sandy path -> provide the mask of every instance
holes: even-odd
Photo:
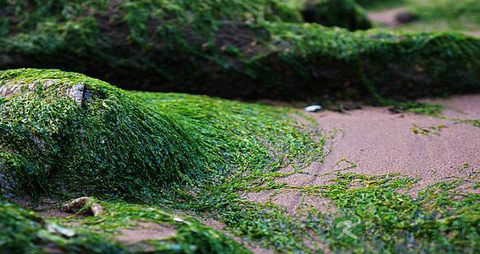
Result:
[[[420,179],[416,189],[420,189],[428,185],[454,178],[465,177],[473,172],[480,171],[480,128],[465,124],[433,117],[411,114],[393,114],[385,108],[368,107],[360,110],[351,111],[346,114],[337,113],[329,111],[311,114],[318,122],[320,128],[326,131],[334,129],[339,130],[331,143],[331,152],[324,158],[323,162],[315,162],[306,169],[307,174],[299,174],[279,180],[293,186],[304,186],[324,184],[328,184],[337,172],[351,172],[378,175],[397,173],[406,176]],[[250,201],[265,202],[270,201],[287,207],[294,213],[301,202],[322,209],[328,209],[328,201],[317,198],[305,197],[297,191],[265,191],[258,193],[251,193],[247,195]],[[451,117],[469,119],[480,119],[480,95],[471,95],[447,99],[429,100],[446,106],[445,115]],[[423,129],[429,133],[420,134]]]

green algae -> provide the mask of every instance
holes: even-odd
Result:
[[[80,218],[75,216],[64,218],[42,218],[36,213],[29,211],[7,202],[0,201],[0,231],[2,235],[0,242],[0,253],[48,253],[52,251],[60,251],[68,253],[143,253],[146,247],[160,253],[251,253],[246,248],[221,233],[201,224],[196,220],[187,216],[180,216],[168,213],[159,208],[115,202],[100,202],[108,212],[100,217],[92,217]],[[156,225],[174,228],[175,234],[166,238],[161,237],[157,240],[146,240],[130,244],[118,242],[115,238],[124,230],[138,230],[138,223],[152,223]],[[69,232],[73,235],[65,235],[61,232]]]
[[[62,191],[56,194],[69,196],[95,194],[112,197],[136,199],[147,201],[154,198],[173,184],[191,184],[198,181],[210,181],[211,177],[221,178],[230,173],[240,174],[245,171],[275,170],[297,161],[304,163],[310,162],[319,146],[308,134],[303,132],[300,125],[290,118],[286,109],[178,94],[156,94],[124,92],[105,83],[79,74],[50,70],[21,69],[1,72],[2,89],[18,85],[25,88],[34,83],[38,89],[8,97],[0,106],[2,117],[0,121],[2,156],[2,171],[20,184],[20,190],[33,196],[40,196],[51,192],[54,187],[61,183]],[[91,96],[79,105],[69,96],[58,96],[75,84],[84,84]]]
[[[69,253],[128,253],[125,249],[113,243],[108,242],[107,239],[94,232],[87,233],[83,232],[79,233],[72,238],[48,230],[48,225],[54,225],[46,221],[34,212],[26,210],[15,205],[4,201],[0,201],[0,253],[48,253],[49,251],[66,251]]]
[[[46,4],[41,8],[27,8],[29,4],[6,8],[10,16],[17,10],[20,14],[18,23],[9,23],[10,35],[0,39],[1,51],[0,68],[29,67],[53,67],[81,72],[113,83],[127,89],[184,92],[234,98],[251,99],[268,98],[292,100],[318,98],[378,101],[383,98],[400,99],[479,91],[478,76],[480,65],[475,56],[480,52],[477,39],[454,33],[410,33],[373,31],[353,33],[316,24],[303,24],[287,18],[272,19],[265,16],[266,1],[208,1],[200,4],[195,1],[171,1],[163,3],[123,1],[119,6],[107,0],[103,5],[95,4],[88,8],[84,5],[66,4],[61,1],[51,1],[53,5]],[[285,8],[294,9],[285,3]]]
[[[7,88],[15,85],[25,89],[30,85],[35,85],[33,90],[10,95],[0,106],[1,117],[0,124],[0,145],[9,151],[11,156],[17,156],[24,160],[16,159],[26,166],[18,167],[15,173],[21,186],[17,188],[32,196],[39,196],[52,191],[60,186],[64,189],[71,195],[80,195],[86,193],[99,193],[129,197],[145,198],[173,182],[186,182],[201,178],[204,171],[202,167],[203,156],[192,140],[172,118],[161,112],[155,112],[118,89],[98,80],[92,79],[80,74],[49,70],[20,69],[0,72],[1,88]],[[84,84],[90,96],[80,104],[64,94],[76,84]],[[55,183],[50,179],[58,179]]]
[[[122,202],[98,202],[106,209],[106,214],[100,217],[92,217],[82,218],[74,217],[51,220],[68,225],[77,225],[76,230],[83,232],[98,232],[111,242],[118,242],[115,238],[121,235],[121,230],[130,230],[141,229],[141,224],[149,223],[160,226],[168,227],[174,230],[174,234],[167,237],[158,236],[159,240],[145,240],[131,244],[123,245],[132,252],[141,251],[145,244],[154,248],[156,252],[167,253],[173,252],[178,253],[250,253],[245,247],[226,236],[222,233],[214,230],[202,224],[192,217],[170,212],[153,205],[142,205],[130,204]]]
[[[372,176],[338,172],[331,184],[300,187],[276,182],[285,177],[299,174],[310,175],[301,170],[314,160],[319,161],[324,154],[324,137],[317,132],[308,132],[308,128],[289,117],[291,110],[192,95],[136,92],[124,92],[96,80],[87,79],[93,90],[103,88],[105,93],[119,94],[145,112],[161,113],[175,123],[178,129],[187,134],[190,145],[197,144],[202,152],[205,168],[204,180],[194,181],[188,188],[178,185],[164,186],[154,198],[135,197],[134,200],[149,200],[149,204],[137,205],[116,201],[102,202],[108,214],[102,217],[56,219],[52,221],[62,225],[75,224],[81,234],[99,233],[105,246],[115,245],[114,236],[123,228],[135,229],[135,222],[146,221],[174,226],[181,233],[172,238],[149,242],[157,251],[178,250],[185,251],[195,246],[205,246],[204,252],[244,250],[221,234],[178,214],[182,211],[199,216],[210,216],[225,224],[225,230],[241,238],[243,242],[258,244],[281,253],[296,252],[315,253],[319,250],[365,252],[394,251],[411,252],[448,251],[454,253],[465,251],[478,252],[478,194],[459,193],[456,188],[462,184],[478,181],[474,172],[469,178],[443,182],[423,189],[415,199],[405,193],[415,187],[417,180],[396,175]],[[262,204],[251,202],[245,199],[244,194],[264,190],[287,191],[298,191],[306,197],[312,196],[331,200],[335,212],[319,211],[302,201],[295,216],[285,208],[269,202]],[[68,89],[69,77],[76,81],[86,81],[83,75],[53,71],[29,70],[17,70],[2,73],[7,80],[18,82],[18,73],[24,73],[23,80],[28,83],[34,80],[49,80],[62,77]],[[1,143],[2,157],[23,163],[9,164],[11,169],[33,162],[31,156],[13,149],[9,144]],[[338,223],[347,220],[357,221],[357,217],[361,222],[353,231],[358,239],[339,238]],[[58,96],[42,106],[53,105],[63,98]],[[115,199],[121,196],[104,191],[104,196]],[[278,171],[288,165],[292,166],[291,172]],[[13,99],[9,97],[2,103],[2,107],[11,103]],[[56,116],[46,115],[51,122],[56,123]],[[139,178],[148,187],[150,180]],[[64,103],[76,108],[78,104]],[[129,195],[144,194],[132,191]],[[87,99],[82,107],[89,107]],[[33,96],[28,92],[20,96]],[[2,87],[11,83],[3,82]],[[48,179],[51,184],[56,179]]]
[[[332,202],[333,212],[320,211],[306,206],[302,216],[290,216],[284,209],[268,203],[259,210],[258,205],[254,205],[250,208],[243,206],[234,214],[227,213],[227,218],[234,217],[233,227],[252,238],[268,238],[278,240],[270,242],[270,246],[278,246],[277,251],[282,252],[300,251],[308,253],[316,253],[319,249],[337,252],[351,251],[357,253],[398,252],[413,253],[435,251],[445,251],[453,253],[474,252],[480,248],[478,241],[480,234],[478,227],[479,219],[478,194],[459,193],[455,188],[472,179],[461,179],[434,184],[420,191],[416,198],[412,198],[407,192],[416,186],[417,179],[392,175],[372,176],[348,173],[340,173],[331,184],[305,187],[283,186],[278,190],[298,190],[310,195],[328,198]],[[349,220],[360,224],[350,229],[354,236],[341,237],[340,222]],[[274,225],[281,226],[281,230]]]
[[[270,185],[266,183],[285,176],[278,175],[264,183],[263,188],[248,187],[237,189],[233,187],[236,181],[229,181],[230,188],[211,187],[206,195],[198,194],[190,199],[186,199],[183,204],[174,206],[197,211],[201,214],[209,213],[214,214],[216,219],[224,223],[230,231],[247,240],[274,249],[280,253],[300,252],[309,253],[316,253],[320,250],[338,252],[368,253],[401,251],[407,253],[413,253],[435,251],[447,251],[452,253],[475,252],[480,248],[478,241],[480,234],[478,227],[479,219],[478,194],[459,192],[456,188],[472,181],[478,181],[478,173],[469,174],[467,178],[441,182],[420,190],[414,199],[408,192],[416,189],[417,179],[392,174],[376,176],[348,173],[337,173],[335,177],[329,184],[308,186],[291,186],[285,184]],[[332,211],[318,210],[299,198],[299,206],[294,214],[286,208],[268,201],[261,203],[250,202],[239,196],[231,197],[240,190],[247,193],[264,190],[274,190],[280,193],[287,191],[296,191],[303,193],[303,197],[312,197],[325,198],[331,201]],[[338,224],[348,220],[361,223],[351,229],[357,238],[339,237],[341,233]],[[303,174],[299,171],[294,174]]]
[[[455,122],[463,123],[471,125],[475,127],[476,127],[480,128],[480,120],[470,119],[449,119],[452,120]]]
[[[394,104],[392,108],[390,110],[397,113],[404,112],[408,112],[423,115],[441,117],[443,113],[444,107],[443,105],[430,103],[417,102],[413,101],[408,101],[410,102],[402,102],[392,103]]]
[[[445,251],[455,253],[474,251],[479,249],[478,240],[480,235],[478,229],[478,194],[459,194],[455,189],[459,182],[444,182],[433,185],[421,191],[415,199],[399,191],[409,190],[416,179],[393,176],[366,176],[354,174],[338,175],[336,184],[326,188],[325,195],[331,199],[337,207],[341,208],[353,220],[354,216],[360,218],[361,235],[357,235],[358,239],[340,238],[329,232],[331,238],[327,240],[332,249],[341,250],[354,249],[356,253],[384,251],[393,252],[398,251],[412,253],[434,251]],[[351,187],[360,184],[360,187]],[[316,232],[321,232],[319,227]],[[315,226],[321,225],[321,222]]]
[[[124,92],[105,83],[79,74],[50,70],[21,69],[1,72],[1,88],[20,86],[24,91],[5,97],[0,107],[3,117],[0,125],[6,131],[1,134],[1,172],[18,184],[15,188],[17,197],[27,194],[57,198],[89,194],[110,199],[123,199],[150,203],[149,208],[125,204],[118,207],[112,203],[105,203],[106,208],[115,211],[104,218],[112,225],[103,229],[88,227],[97,223],[79,220],[87,233],[94,231],[107,238],[114,225],[119,228],[123,219],[144,215],[159,205],[191,211],[204,212],[230,211],[230,215],[241,211],[240,207],[228,206],[240,200],[239,191],[260,186],[276,177],[285,174],[276,172],[289,164],[298,169],[305,166],[322,154],[323,143],[313,138],[316,132],[307,132],[307,127],[293,119],[289,114],[298,113],[288,109],[229,101],[201,96],[134,92]],[[198,160],[184,172],[177,172],[185,176],[171,178],[162,174],[162,168],[135,167],[135,158],[141,158],[145,154],[150,155],[161,147],[162,143],[157,140],[151,151],[146,150],[148,143],[140,142],[141,148],[130,142],[137,135],[135,129],[148,123],[151,128],[159,128],[152,131],[140,129],[142,134],[169,139],[167,135],[173,132],[182,135],[172,135],[176,140],[167,147],[178,156],[165,161],[172,163],[179,157],[185,163]],[[235,244],[221,245],[219,239],[213,235],[202,238],[209,231],[199,224],[196,229],[172,242],[151,242],[157,249],[188,247],[198,240],[198,245],[228,248]],[[90,95],[80,104],[65,94],[74,84],[84,84]],[[122,124],[116,123],[117,117],[127,122],[129,139],[122,141]],[[96,166],[83,159],[90,153],[96,156],[104,156],[103,161],[95,160]],[[158,172],[155,178],[141,176],[146,169]],[[276,239],[276,234],[268,234],[264,243]],[[132,161],[127,164],[128,168],[121,164],[123,156]],[[89,146],[89,138],[99,141],[95,147]],[[105,128],[116,135],[110,139],[104,138],[108,133]],[[115,150],[117,142],[124,142],[122,149]],[[229,225],[238,220],[230,216]],[[105,156],[117,156],[115,161],[110,160]],[[172,170],[179,164],[172,164],[168,169]],[[130,174],[135,175],[135,179],[126,179]],[[90,117],[99,115],[94,121],[90,121]],[[70,155],[76,153],[84,155],[80,157]],[[67,160],[55,160],[64,157],[71,158]],[[291,248],[290,244],[279,245]],[[184,183],[191,183],[187,189]],[[243,221],[251,218],[244,216]],[[171,147],[179,143],[179,147]],[[109,172],[103,168],[114,170]]]

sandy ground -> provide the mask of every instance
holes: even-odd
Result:
[[[456,178],[464,178],[476,173],[480,173],[480,128],[447,119],[411,114],[393,114],[386,108],[367,107],[362,109],[349,112],[345,114],[328,111],[311,114],[318,122],[320,128],[325,132],[335,130],[335,134],[329,145],[330,152],[324,157],[323,161],[315,162],[307,168],[305,174],[298,174],[279,180],[291,186],[304,186],[329,184],[337,172],[350,172],[374,175],[382,175],[392,173],[397,173],[407,177],[418,178],[419,182],[413,191],[418,190],[435,183]],[[322,210],[327,210],[331,208],[329,201],[316,197],[307,197],[297,191],[274,190],[255,193],[249,193],[245,196],[250,200],[257,202],[271,202],[285,206],[294,214],[301,205],[312,206]],[[427,100],[445,106],[445,113],[446,118],[480,119],[480,95],[469,95],[445,99]],[[467,188],[466,191],[474,191]]]
[[[480,119],[480,95],[466,95],[462,96],[456,96],[446,99],[426,99],[421,101],[444,105],[445,107],[444,115],[449,118],[470,119]]]
[[[368,12],[368,16],[369,18],[372,22],[381,26],[384,26],[388,28],[394,28],[399,27],[403,24],[402,23],[398,21],[396,17],[401,14],[408,13],[408,9],[401,7],[397,8],[389,9],[384,10]],[[463,32],[464,34],[476,37],[480,37],[480,31],[460,31],[458,32]]]
[[[318,113],[309,113],[317,122],[321,133],[331,135],[327,143],[325,157],[320,161],[316,161],[306,168],[304,173],[277,180],[279,182],[284,182],[291,186],[305,186],[329,184],[338,172],[349,172],[379,175],[394,173],[420,179],[414,191],[435,183],[456,178],[464,178],[480,172],[480,128],[460,122],[454,119],[480,119],[480,95],[455,96],[448,99],[426,99],[422,101],[445,105],[444,118],[425,116],[407,113],[401,114],[391,113],[387,108],[369,107],[344,113],[325,111]],[[244,196],[253,202],[272,202],[287,207],[291,215],[299,215],[299,208],[314,207],[323,211],[335,210],[329,200],[321,197],[307,196],[295,190],[273,190],[254,193],[248,193]],[[135,227],[122,229],[115,239],[127,245],[137,244],[150,240],[160,240],[174,236],[177,232],[172,226],[141,222]],[[236,240],[242,242],[240,238],[231,235],[224,230],[225,225],[212,219],[194,217],[215,229],[222,231]],[[73,216],[56,209],[47,209],[40,213],[46,217],[60,217]],[[255,253],[272,253],[274,251],[246,243],[247,247]],[[143,251],[153,250],[150,245],[138,246]],[[17,203],[27,206],[26,201],[18,200]],[[287,167],[284,172],[294,170]],[[464,191],[474,191],[468,187]]]
[[[369,11],[368,16],[371,21],[375,23],[382,24],[388,27],[395,27],[399,25],[395,17],[399,14],[403,13],[407,10],[404,8],[395,8],[393,9],[389,9],[381,11],[375,12],[370,12]]]

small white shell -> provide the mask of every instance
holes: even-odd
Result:
[[[312,106],[307,106],[305,109],[306,112],[318,112],[323,108],[319,105],[310,105]]]

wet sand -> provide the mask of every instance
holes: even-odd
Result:
[[[395,173],[405,176],[420,179],[415,189],[419,190],[429,185],[450,179],[463,178],[480,171],[480,128],[448,119],[406,113],[402,114],[393,114],[386,108],[367,107],[359,110],[350,111],[345,114],[328,111],[309,114],[317,120],[319,126],[324,132],[336,130],[336,135],[329,143],[331,150],[322,161],[315,162],[305,169],[306,174],[298,174],[278,180],[292,186],[304,186],[329,184],[337,172],[351,172],[372,175],[381,175]],[[324,200],[313,200],[306,201],[304,195],[297,191],[266,191],[258,193],[250,193],[246,195],[250,201],[263,202],[271,201],[287,207],[294,212],[302,203],[321,209],[329,209]],[[469,95],[443,99],[427,100],[445,106],[445,114],[446,118],[480,119],[480,95]],[[465,191],[473,191],[466,187]]]

